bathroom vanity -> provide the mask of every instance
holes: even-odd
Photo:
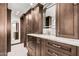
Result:
[[[78,53],[79,49],[79,40],[66,38],[58,37],[49,35],[39,34],[28,34],[28,40],[29,38],[28,43],[28,55],[33,56],[74,56],[79,55],[79,51]]]

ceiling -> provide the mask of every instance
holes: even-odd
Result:
[[[19,21],[21,16],[25,13],[32,7],[38,3],[8,3],[8,9],[11,9],[12,10],[11,15],[11,23],[15,23]],[[41,3],[43,5],[47,3]]]
[[[31,8],[31,4],[29,3],[9,3],[8,5],[8,9],[11,9],[12,11],[12,15],[18,17],[19,17],[24,13],[30,8]]]
[[[14,22],[19,21],[17,19],[19,18],[25,13],[32,7],[38,3],[8,3],[8,9],[11,9],[12,10],[11,15],[11,19],[12,17],[11,21]],[[43,7],[48,7],[46,6],[51,5],[51,3],[42,3],[41,4],[45,6]]]
[[[32,6],[38,4],[36,3],[8,3],[8,9],[11,9],[12,11],[12,15],[11,13],[12,17],[14,16],[15,17],[21,17],[21,15],[27,12],[27,10],[31,8]],[[41,4],[46,6],[44,7],[46,7],[52,3],[42,3]]]

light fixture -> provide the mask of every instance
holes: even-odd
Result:
[[[31,7],[33,4],[34,3],[30,3]]]
[[[19,15],[20,11],[18,11],[17,10],[16,15]]]

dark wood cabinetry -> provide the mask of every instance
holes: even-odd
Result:
[[[20,38],[21,38],[20,42],[23,43],[24,43],[25,37],[25,32],[26,34],[25,29],[26,28],[25,21],[25,15],[23,15],[20,19],[20,27],[21,25],[20,30],[21,35]]]
[[[33,17],[34,20],[34,23],[33,30],[34,28],[33,32],[38,34],[42,34],[43,28],[43,6],[40,4],[38,4],[38,5],[34,7],[33,12],[34,17],[33,15],[34,19]]]
[[[26,23],[26,27],[25,32],[26,34],[29,33],[29,24],[28,26],[29,22],[29,16],[28,15],[24,16],[26,17],[26,21],[25,21]],[[27,45],[28,39],[27,35],[25,35],[26,38],[24,42],[24,44],[27,48],[28,43]]]
[[[28,42],[28,54],[31,56],[76,56],[77,54],[77,47],[75,46],[70,45],[58,42],[45,39],[37,38],[39,37],[28,36],[29,41]],[[78,54],[79,54],[79,53],[78,52]]]
[[[41,56],[45,56],[46,55],[45,52],[46,51],[45,48],[46,50],[45,45],[45,39],[41,39],[41,45],[40,43],[41,47],[41,52],[40,50]]]
[[[26,13],[26,34],[33,33],[33,26],[35,26],[33,25],[34,22],[33,22],[34,19],[33,19],[33,16],[34,14],[33,14],[33,10],[30,9],[29,11]],[[27,46],[27,43],[28,43],[28,38],[27,38],[27,35],[26,35],[25,44]],[[33,15],[32,14],[33,14]]]
[[[56,33],[57,35],[58,36],[70,38],[79,38],[78,33],[78,29],[79,31],[78,26],[78,15],[77,17],[78,13],[78,5],[74,5],[74,3],[59,3],[61,4],[57,4],[57,11],[56,15],[57,13],[56,18],[56,26],[57,24],[56,28],[57,27],[56,31],[58,32]]]
[[[9,9],[7,9],[7,51],[10,52],[11,50],[11,10]]]
[[[77,47],[77,56],[79,56],[79,47]]]
[[[76,46],[69,45],[57,42],[48,40],[47,39],[45,44],[46,48],[45,52],[46,50],[46,56],[47,54],[52,55],[65,56],[69,55],[70,56],[75,56],[76,54]]]
[[[41,48],[41,39],[39,38],[28,36],[28,40],[29,38],[28,43],[28,55],[31,56],[41,56],[41,54],[44,55],[41,53],[41,49],[43,51]]]
[[[69,38],[78,39],[79,37],[79,31],[78,26],[79,26],[78,22],[79,8],[79,4],[69,3],[59,3],[58,5],[57,3],[56,10],[56,36],[64,37]],[[44,39],[37,37],[33,36],[35,37],[32,36],[28,36],[31,37],[33,37],[29,39],[28,37],[28,47],[31,47],[31,49],[28,48],[29,54],[29,55],[34,56],[79,56],[79,47],[71,45],[58,42],[50,40]],[[39,20],[41,21],[39,22],[37,21],[42,17],[37,17],[40,15],[38,13],[42,11],[38,8],[40,7],[37,7],[32,9],[32,13],[33,17],[32,20],[34,20],[33,27],[35,27],[31,30],[33,30],[33,33],[41,33],[40,30],[41,28],[42,30],[40,23],[41,25],[42,20]],[[30,43],[31,42],[33,43]],[[32,46],[29,46],[30,45]]]
[[[37,34],[42,34],[43,29],[42,29],[43,28],[43,6],[41,4],[37,4],[35,7],[29,10],[28,13],[26,13],[26,18],[27,18],[26,21],[27,23],[26,24],[27,24],[27,28],[26,28],[27,31],[26,31],[26,34],[29,34],[29,33],[37,33]],[[37,38],[30,38],[30,39],[27,38],[25,42],[28,47],[28,54],[34,56],[35,54],[36,56],[40,56],[41,54],[40,52],[41,50],[40,49],[41,49],[41,46],[40,43],[42,43],[40,42],[40,39],[37,39]],[[34,45],[30,47],[34,47],[35,48],[34,50],[33,49],[29,48],[30,46],[29,45],[31,44],[31,45]],[[31,40],[33,40],[31,41]],[[32,42],[30,43],[30,42]],[[27,19],[28,19],[28,20]],[[27,36],[26,36],[27,37]],[[27,42],[27,43],[26,42]],[[35,46],[34,46],[35,45]],[[32,52],[33,51],[33,52]]]
[[[3,55],[1,56],[7,55],[7,4],[5,3],[0,3],[0,56]]]
[[[36,40],[36,56],[40,56],[41,54],[41,40],[42,39],[38,38]]]
[[[28,39],[28,48],[27,46],[28,50],[28,55],[33,56],[37,55],[36,54],[36,38],[34,37],[28,37],[29,41]]]
[[[27,11],[21,18],[21,23],[20,21],[21,25],[21,41],[25,43],[24,44],[26,47],[28,43],[27,44],[28,41],[27,34],[31,33],[35,33],[40,34],[42,33],[43,23],[43,5],[39,4],[37,4],[37,5]],[[23,33],[24,33],[24,34],[23,35]]]

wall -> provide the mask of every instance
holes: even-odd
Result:
[[[56,19],[56,5],[55,5],[47,9],[46,10],[46,11],[44,15],[44,17],[49,16],[53,17],[52,18],[52,20],[51,23],[52,21],[51,28],[45,29],[47,28],[43,28],[43,33],[46,34],[55,35],[56,33],[56,29],[55,25]],[[45,24],[45,20],[44,18],[43,25]]]

